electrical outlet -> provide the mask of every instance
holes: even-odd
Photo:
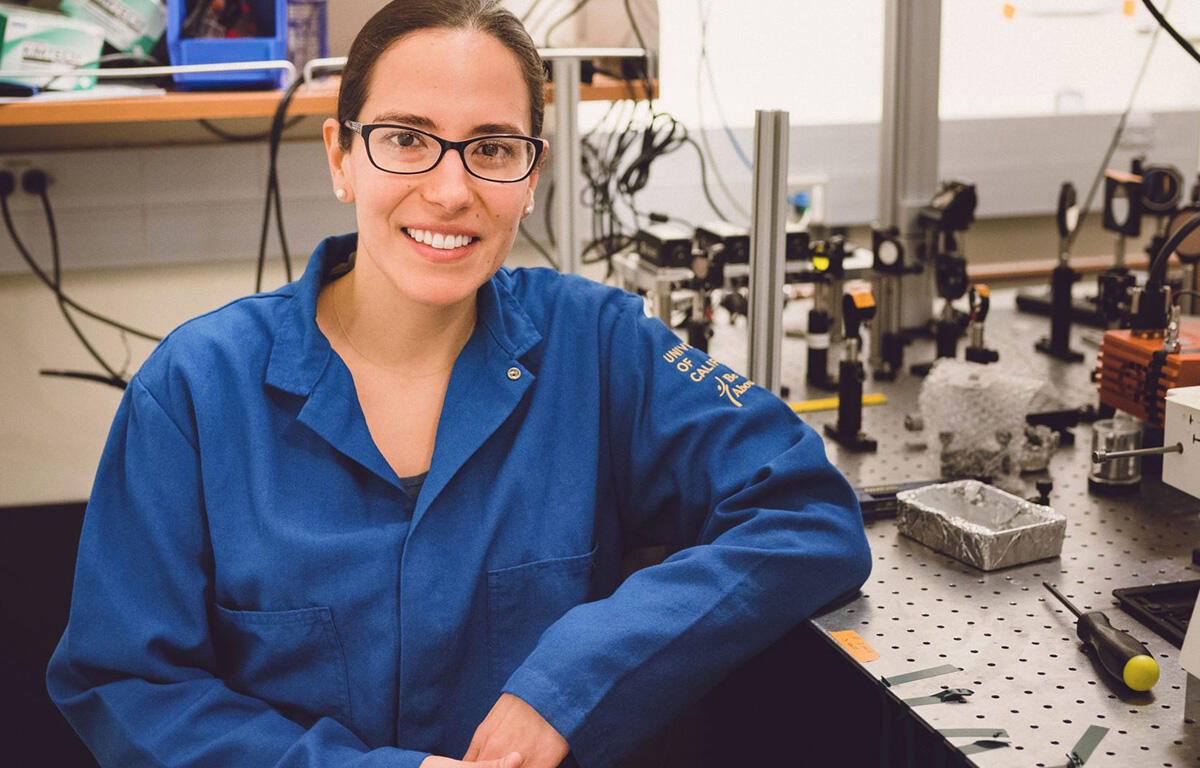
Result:
[[[75,269],[169,263],[241,260],[257,253],[268,154],[261,145],[216,144],[203,146],[60,151],[0,154],[0,167],[14,173],[17,190],[7,198],[16,230],[36,256],[47,254],[47,223],[40,196],[22,191],[22,178],[27,170],[43,170],[51,181],[47,191],[55,218],[64,267]],[[302,258],[324,235],[354,228],[353,209],[332,201],[323,144],[308,142],[285,142],[278,157],[289,243]],[[0,275],[28,270],[0,227]]]
[[[22,179],[25,173],[33,169],[36,165],[31,158],[23,157],[0,159],[0,171],[10,174],[13,182],[12,193],[9,198],[10,208],[23,210],[26,206],[26,202],[21,200],[25,196],[22,190]]]

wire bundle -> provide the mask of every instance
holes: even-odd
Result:
[[[591,264],[610,260],[611,256],[630,245],[636,232],[647,218],[658,221],[674,219],[693,226],[682,217],[658,213],[646,214],[638,210],[636,197],[648,184],[653,166],[658,159],[689,144],[696,152],[699,164],[701,186],[708,204],[720,220],[730,220],[716,202],[709,187],[708,170],[713,158],[690,134],[686,125],[654,104],[648,66],[644,59],[640,77],[645,98],[641,99],[629,81],[629,100],[613,101],[598,123],[581,137],[582,171],[585,182],[581,201],[591,212],[591,239],[583,246],[582,263]],[[544,39],[549,46],[551,33],[583,8],[589,0],[575,3],[548,26]],[[644,51],[648,49],[628,0],[623,0],[624,9],[639,45]],[[549,202],[555,193],[553,182],[548,185],[545,225],[550,247],[555,245]],[[718,174],[717,181],[743,217],[747,215]],[[548,251],[522,228],[522,234],[548,260],[552,260]],[[521,19],[528,22],[543,0],[535,0]],[[623,75],[596,69],[598,73],[619,79],[627,79]],[[546,22],[548,11],[540,21]]]
[[[72,309],[122,332],[122,338],[128,333],[150,341],[160,341],[161,337],[133,328],[84,307],[66,295],[62,289],[61,258],[56,225],[47,190],[49,180],[42,171],[26,171],[21,183],[25,191],[39,196],[47,223],[52,253],[52,275],[48,276],[36,262],[16,231],[7,200],[15,189],[15,181],[10,171],[0,174],[0,212],[9,235],[21,256],[34,274],[54,293],[61,313],[75,335],[90,355],[104,371],[104,375],[80,371],[58,370],[41,370],[42,375],[69,377],[99,382],[123,389],[127,386],[128,349],[126,359],[119,370],[110,364],[94,347],[75,321],[68,309]]]

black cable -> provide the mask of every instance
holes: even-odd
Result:
[[[252,134],[240,134],[227,132],[206,119],[201,119],[197,122],[212,134],[226,141],[233,142],[255,142],[270,138],[271,130]],[[295,126],[304,120],[304,116],[300,115],[292,118],[283,125],[285,131]]]
[[[282,201],[277,176],[274,181],[274,205],[277,230],[285,271],[285,282],[289,283],[293,281],[293,273],[290,252],[287,241],[285,228],[283,222]]]
[[[524,237],[547,262],[553,268],[557,269],[559,265],[554,260],[552,256],[547,249],[540,244],[525,228],[522,223],[519,227],[519,231]]]
[[[1182,290],[1174,293],[1172,296],[1172,304],[1177,304],[1180,297],[1186,295],[1190,295],[1196,298],[1200,298],[1200,292],[1192,290]]]
[[[652,114],[650,123],[643,132],[640,152],[626,168],[617,181],[618,190],[626,194],[635,193],[644,189],[648,182],[650,165],[659,157],[674,150],[682,141],[682,137],[686,132],[678,122],[664,113]],[[660,129],[657,125],[660,117],[669,121],[664,129]]]
[[[635,101],[634,106],[620,131],[614,129],[607,131],[600,145],[589,139],[581,141],[582,157],[582,172],[588,184],[581,192],[585,203],[592,211],[592,240],[584,247],[581,257],[582,263],[595,263],[607,259],[615,252],[626,245],[630,238],[624,235],[624,228],[616,209],[617,196],[622,193],[617,181],[623,157],[636,141],[639,132],[632,127],[638,106]],[[601,254],[596,259],[587,259],[586,255],[597,249]],[[627,185],[624,191],[631,200],[631,194]],[[606,120],[611,112],[605,112]],[[632,227],[636,229],[636,219]]]
[[[650,167],[658,157],[674,151],[684,144],[690,144],[696,151],[700,162],[702,186],[707,202],[720,219],[724,221],[730,221],[714,200],[708,186],[706,161],[702,149],[689,135],[685,126],[667,113],[655,113],[652,118],[650,126],[643,132],[642,151],[627,168],[618,181],[618,189],[623,193],[630,196],[644,188],[648,184]],[[669,121],[665,131],[657,130],[655,126],[660,118]]]
[[[708,186],[707,171],[704,154],[698,144],[690,137],[685,137],[684,141],[692,146],[696,149],[700,163],[701,181],[703,191],[708,204],[717,215],[720,220],[728,222],[730,221],[715,203]]]
[[[732,205],[738,215],[748,220],[749,214],[735,194],[731,190],[721,172],[720,165],[708,139],[708,132],[704,125],[703,115],[705,74],[708,74],[708,83],[719,122],[739,159],[748,170],[752,171],[753,167],[729,125],[723,111],[707,46],[708,27],[712,4],[705,6],[702,0],[697,0],[697,9],[700,25],[700,51],[696,74],[696,95],[700,128],[698,132],[700,142],[709,161],[717,185]]]
[[[633,32],[640,48],[644,51],[643,66],[643,86],[647,102],[653,112],[653,98],[650,80],[649,65],[649,61],[650,51],[647,46],[635,18],[630,4],[630,0],[624,0],[623,4]]]
[[[284,129],[287,109],[303,81],[298,77],[289,88],[277,111],[272,129],[272,161],[271,176],[273,180],[275,191],[275,204],[277,231],[280,243],[285,270],[285,277],[287,282],[292,282],[293,275],[290,251],[288,246],[283,218],[281,192],[279,185],[277,173],[277,157]]]
[[[43,376],[73,378],[107,384],[124,389],[127,385],[127,383],[115,381],[109,377],[93,373],[78,371],[51,369],[39,369],[38,373]]]
[[[648,54],[649,52],[639,28],[636,22],[629,0],[623,0],[624,8],[640,48]]]
[[[261,292],[272,206],[274,205],[277,221],[277,228],[280,240],[287,281],[292,281],[292,268],[284,230],[277,174],[277,156],[287,109],[296,93],[303,83],[302,78],[296,78],[291,84],[280,100],[272,120],[269,145],[269,166],[267,190],[264,206],[256,274],[255,292]]]
[[[57,294],[62,295],[62,300],[69,306],[84,315],[115,328],[153,342],[160,342],[163,338],[131,327],[93,311],[79,304],[62,292],[57,285],[36,263],[16,232],[7,200],[7,194],[0,194],[0,210],[8,233],[19,253],[27,265],[45,286]]]
[[[558,19],[548,27],[543,37],[545,47],[552,47],[550,40],[550,36],[554,30],[578,13],[591,0],[578,0],[578,2],[563,16]]]
[[[707,164],[701,149],[688,135],[686,127],[671,115],[655,110],[652,85],[649,78],[649,50],[628,0],[623,0],[625,12],[639,45],[646,52],[641,75],[645,102],[649,111],[649,123],[640,130],[634,128],[638,99],[631,82],[627,81],[634,106],[622,128],[609,131],[601,142],[592,140],[593,129],[582,137],[582,172],[588,184],[581,194],[592,211],[592,240],[584,246],[581,262],[587,264],[606,260],[612,272],[611,256],[634,241],[618,211],[617,202],[622,201],[634,219],[630,228],[636,232],[640,215],[636,203],[636,194],[646,187],[654,160],[689,143],[696,149],[700,158],[702,186],[708,203],[722,220],[729,220],[716,204],[708,187]],[[611,108],[596,128],[608,119]],[[635,154],[631,160],[627,156],[632,150]]]
[[[1147,9],[1163,29],[1194,59],[1200,62],[1200,55],[1192,45],[1171,25],[1150,0],[1142,0]]]
[[[61,256],[56,225],[46,188],[43,186],[35,191],[41,200],[47,223],[51,246],[54,282],[56,287],[55,293],[58,305],[63,316],[78,339],[92,357],[109,375],[114,382],[118,382],[122,389],[126,383],[122,376],[104,360],[91,344],[69,313],[61,292]]]
[[[35,191],[41,199],[46,219],[51,243],[55,293],[60,311],[77,338],[91,356],[109,375],[108,384],[124,390],[128,383],[95,349],[69,313],[61,291],[61,268],[60,251],[55,221],[47,192],[44,186]]]
[[[1070,252],[1086,219],[1100,185],[1103,180],[1110,161],[1118,146],[1133,108],[1134,99],[1146,72],[1157,40],[1155,35],[1148,47],[1139,73],[1125,109],[1119,119],[1112,138],[1098,169],[1083,204],[1080,209],[1079,216],[1075,226],[1067,236],[1066,251]]]
[[[552,203],[555,191],[555,185],[552,178],[548,185],[545,205],[544,210],[544,220],[547,238],[551,248],[557,248],[555,234],[553,229],[552,212]]]
[[[1166,261],[1187,236],[1200,227],[1200,212],[1192,216],[1192,217],[1164,243],[1154,258],[1148,269],[1148,274],[1152,277],[1160,273],[1159,270],[1165,270]]]

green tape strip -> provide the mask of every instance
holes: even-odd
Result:
[[[988,740],[979,740],[968,745],[962,747],[958,750],[964,755],[968,755],[993,749],[1002,748],[1010,746],[1008,742],[1004,741]]]
[[[933,695],[901,700],[910,706],[919,706],[928,704],[945,703],[952,702],[961,703],[965,702],[966,697],[973,695],[974,691],[967,689],[962,689],[953,688],[943,690]]]
[[[962,670],[956,666],[947,664],[935,667],[919,670],[890,677],[881,677],[882,682],[889,687],[896,685],[946,674]]]
[[[1109,730],[1108,728],[1095,725],[1091,725],[1068,754],[1068,762],[1066,768],[1077,768],[1085,764]]]
[[[982,737],[994,739],[1008,738],[1008,734],[1005,730],[996,728],[947,728],[938,730],[939,733],[949,738],[960,737]]]

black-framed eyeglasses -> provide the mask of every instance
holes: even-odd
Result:
[[[397,124],[363,124],[353,121],[344,121],[344,126],[362,136],[369,159],[376,168],[387,173],[408,175],[428,172],[437,166],[449,150],[458,151],[469,174],[484,180],[502,183],[512,183],[524,180],[532,172],[545,148],[545,140],[521,135],[485,135],[462,141],[450,141],[419,129]]]

